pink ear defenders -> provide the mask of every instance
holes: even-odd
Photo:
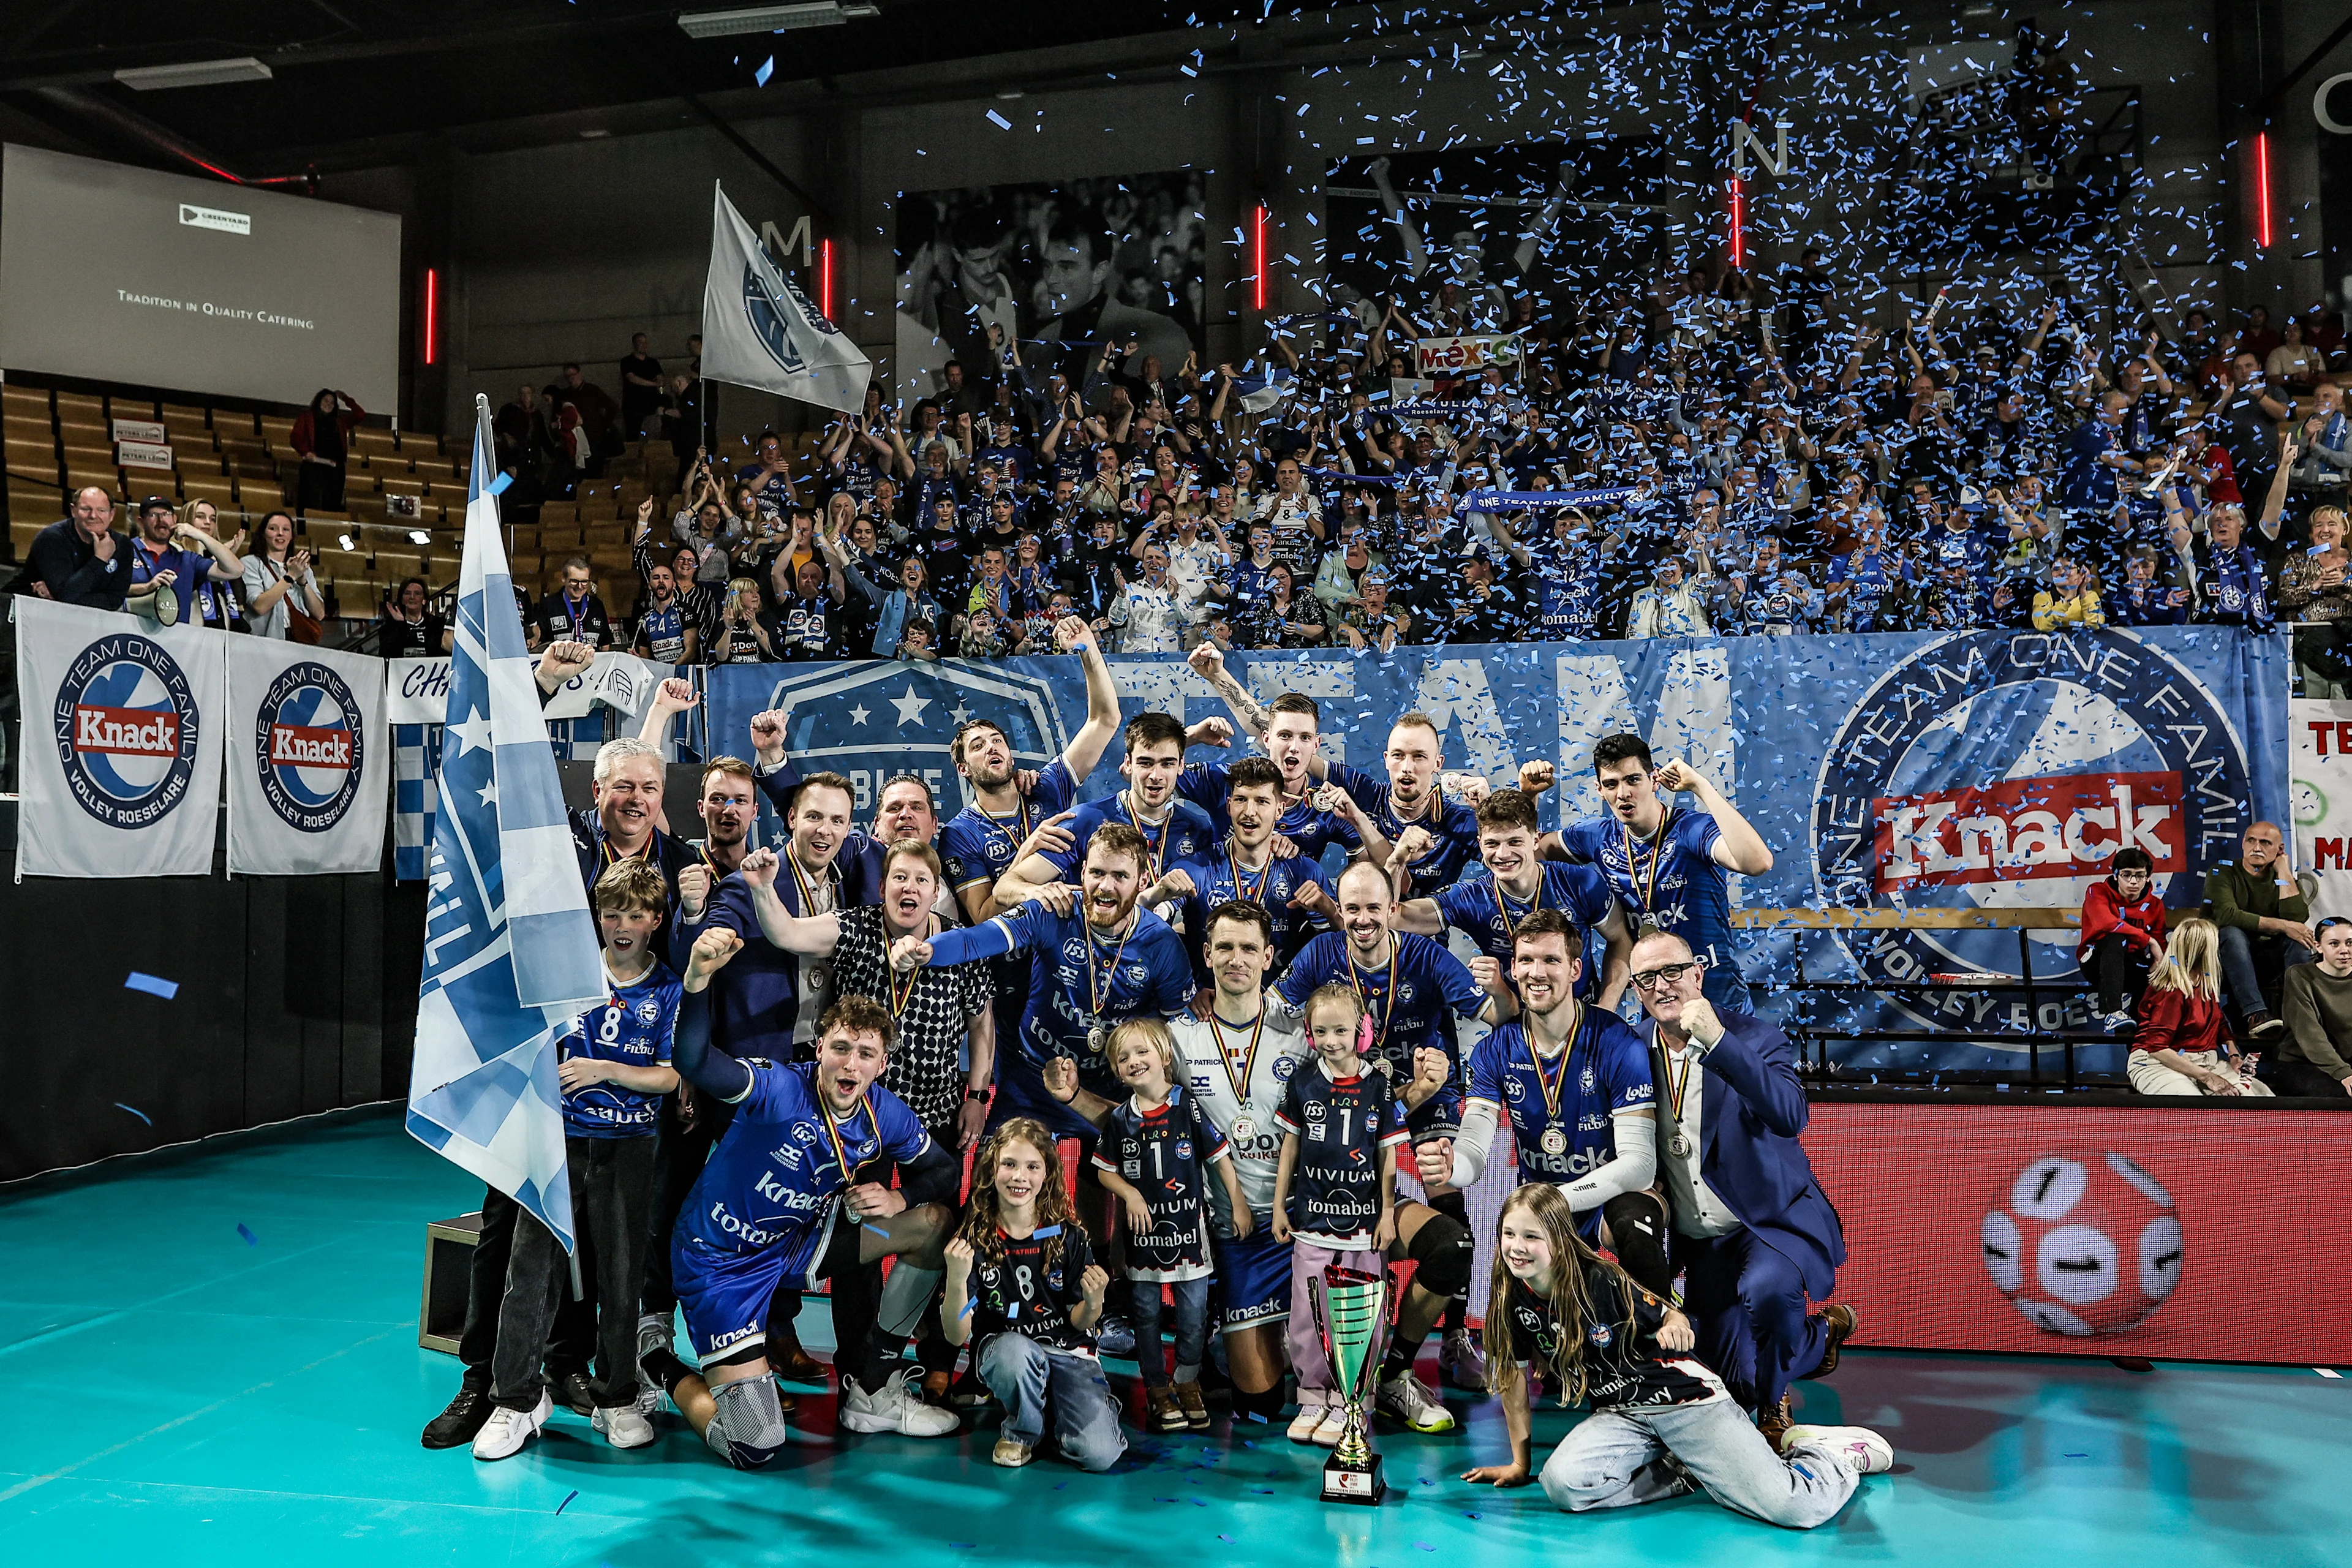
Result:
[[[1357,1035],[1356,1049],[1359,1056],[1370,1053],[1374,1038],[1374,1026],[1368,1013],[1360,1017],[1360,1024]]]

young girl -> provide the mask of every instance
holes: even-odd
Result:
[[[1128,1224],[1126,1273],[1133,1288],[1132,1321],[1151,1427],[1161,1432],[1207,1428],[1211,1420],[1197,1381],[1205,1346],[1211,1268],[1204,1167],[1214,1166],[1234,1214],[1249,1212],[1225,1138],[1186,1090],[1175,1087],[1175,1042],[1168,1026],[1156,1019],[1132,1019],[1115,1027],[1108,1042],[1112,1068],[1131,1097],[1111,1110],[1093,1158],[1104,1187],[1123,1205]],[[1175,1319],[1175,1373],[1172,1391],[1159,1340],[1163,1283],[1172,1287]]]
[[[1370,1036],[1360,1000],[1349,985],[1336,983],[1320,987],[1308,998],[1304,1015],[1315,1053],[1314,1064],[1293,1074],[1274,1121],[1283,1138],[1273,1197],[1272,1232],[1276,1242],[1294,1241],[1287,1340],[1298,1383],[1299,1411],[1287,1430],[1291,1440],[1336,1447],[1344,1430],[1344,1417],[1306,1282],[1330,1265],[1385,1277],[1385,1253],[1395,1234],[1394,1182],[1397,1150],[1410,1138],[1391,1075],[1368,1070],[1360,1054]],[[1382,1354],[1378,1327],[1368,1356],[1377,1362]]]
[[[1011,1468],[1028,1464],[1050,1418],[1061,1453],[1087,1471],[1107,1470],[1126,1449],[1117,1408],[1094,1352],[1094,1329],[1101,1315],[1109,1276],[1094,1262],[1065,1181],[1056,1143],[1049,1131],[1034,1119],[1016,1118],[1003,1124],[982,1147],[974,1167],[975,1185],[960,1234],[947,1245],[942,1318],[945,1335],[952,1344],[972,1343],[979,1373],[1007,1412],[992,1461]]]
[[[1777,1454],[1713,1372],[1689,1356],[1696,1336],[1686,1318],[1583,1244],[1567,1198],[1550,1183],[1519,1186],[1507,1198],[1500,1216],[1484,1334],[1490,1388],[1502,1396],[1512,1448],[1509,1464],[1470,1468],[1462,1479],[1503,1487],[1525,1485],[1532,1477],[1528,1377],[1531,1368],[1555,1382],[1562,1406],[1589,1399],[1593,1412],[1572,1430],[1542,1467],[1540,1481],[1549,1499],[1575,1511],[1645,1503],[1703,1489],[1723,1505],[1767,1522],[1809,1529],[1833,1518],[1857,1488],[1859,1476],[1891,1468],[1892,1449],[1877,1433],[1853,1426],[1791,1426]]]
[[[2126,1064],[2129,1080],[2136,1092],[2151,1095],[2270,1096],[2273,1091],[2255,1078],[2252,1063],[2236,1053],[2221,1002],[2218,928],[2210,921],[2190,918],[2172,931],[2168,950],[2155,966],[2138,1005],[2137,1029]]]
[[[2128,1038],[2138,1026],[2125,1004],[2125,995],[2144,990],[2151,969],[2165,951],[2167,919],[2161,896],[2152,890],[2152,860],[2146,850],[2128,846],[2117,850],[2110,863],[2110,875],[2086,890],[2082,909],[2077,963],[2097,986],[2101,1026],[2109,1034]]]

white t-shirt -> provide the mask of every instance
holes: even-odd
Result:
[[[1212,1122],[1228,1138],[1234,1172],[1262,1231],[1269,1222],[1283,1138],[1273,1121],[1289,1078],[1313,1056],[1297,1019],[1276,1004],[1280,998],[1267,993],[1262,1029],[1182,1017],[1169,1022],[1180,1054],[1183,1082]],[[1221,1182],[1208,1182],[1213,1234],[1228,1238],[1233,1233],[1230,1201]]]

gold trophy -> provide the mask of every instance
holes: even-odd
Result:
[[[1384,1494],[1381,1460],[1370,1446],[1365,1413],[1368,1382],[1375,1371],[1370,1354],[1384,1313],[1385,1277],[1331,1265],[1307,1282],[1315,1319],[1331,1369],[1344,1416],[1343,1434],[1323,1469],[1322,1500],[1377,1505]]]

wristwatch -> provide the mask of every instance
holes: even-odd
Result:
[[[976,1100],[985,1105],[992,1104],[996,1093],[994,1085],[976,1088],[967,1083],[963,1089],[963,1102],[968,1103]]]

